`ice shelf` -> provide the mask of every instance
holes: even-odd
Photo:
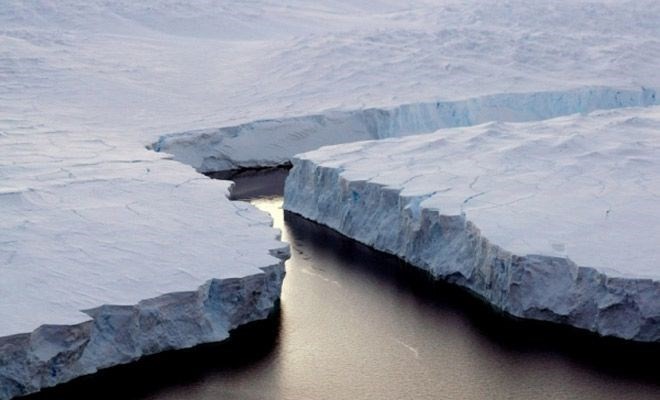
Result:
[[[279,241],[279,231],[272,228],[270,218],[247,203],[227,200],[229,181],[215,181],[198,174],[191,168],[139,147],[127,150],[111,140],[89,140],[87,135],[34,131],[26,144],[8,134],[1,138],[0,205],[0,400],[26,394],[114,365],[126,363],[152,353],[226,339],[230,330],[251,321],[266,318],[279,298],[288,246]],[[68,144],[65,148],[49,146],[54,141]]]
[[[475,125],[492,120],[529,121],[597,110],[658,105],[660,42],[660,2],[524,1],[491,2],[450,0],[441,2],[382,0],[375,2],[324,0],[309,2],[164,1],[94,0],[71,2],[5,0],[0,3],[0,391],[0,399],[23,394],[150,353],[225,338],[230,328],[267,315],[280,289],[284,248],[266,217],[245,204],[226,200],[227,183],[211,181],[165,155],[203,171],[287,163],[295,153],[332,143],[415,134],[446,127]],[[609,313],[621,308],[614,297]],[[639,307],[654,307],[654,297]]]
[[[461,285],[503,311],[517,317],[558,322],[613,336],[640,341],[660,341],[660,207],[660,106],[647,109],[603,111],[584,116],[565,117],[538,123],[490,123],[469,128],[440,130],[432,134],[330,146],[296,156],[285,189],[285,209],[328,226],[367,245],[395,255],[441,279]]]

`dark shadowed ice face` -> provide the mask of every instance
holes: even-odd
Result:
[[[292,256],[288,263],[280,310],[271,320],[257,323],[237,331],[229,342],[151,357],[134,365],[113,369],[48,392],[39,398],[205,399],[615,399],[660,399],[659,347],[599,338],[576,330],[547,324],[516,321],[500,316],[483,303],[456,288],[432,281],[423,273],[391,257],[371,250],[321,226],[281,210],[281,186],[287,172],[258,171],[238,178],[234,196],[244,198],[273,215],[275,225],[283,229],[283,239],[291,243]]]

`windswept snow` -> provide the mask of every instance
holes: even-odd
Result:
[[[0,7],[0,96],[3,112],[18,113],[89,128],[105,135],[124,135],[149,145],[164,133],[243,124],[257,120],[304,116],[332,110],[356,110],[364,108],[390,108],[405,104],[459,101],[497,94],[552,92],[598,87],[627,90],[658,89],[657,61],[660,57],[660,4],[655,1],[534,1],[483,2],[479,1],[424,1],[404,2],[389,0],[365,3],[338,0],[281,2],[260,0],[237,4],[232,1],[155,1],[147,5],[132,1],[88,1],[64,2],[7,0]]]
[[[660,107],[591,113],[587,116],[571,116],[538,123],[490,123],[470,128],[441,130],[432,134],[324,147],[295,157],[285,191],[285,208],[328,226],[352,238],[402,258],[419,267],[465,287],[514,316],[562,322],[604,334],[643,341],[660,341],[660,228]]]

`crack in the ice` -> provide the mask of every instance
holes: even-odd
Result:
[[[175,185],[173,186],[176,188],[178,188],[194,181],[204,180],[208,180],[208,178],[200,177],[193,177]]]
[[[133,202],[129,203],[125,205],[125,208],[137,216],[142,216],[139,212],[132,208],[131,205],[138,204],[140,203],[136,201]]]
[[[491,202],[485,201],[483,201],[487,204],[488,204],[492,205],[488,207],[483,207],[479,209],[482,210],[491,210],[496,208],[505,207],[512,205],[517,203],[534,197],[537,196],[537,193],[532,193],[532,194],[515,199],[508,202],[499,204]]]
[[[488,192],[484,191],[467,197],[462,203],[460,208],[461,214],[465,215],[465,207],[470,201],[487,193]]]
[[[474,189],[474,186],[480,178],[480,175],[477,175],[472,181],[469,185],[470,190],[471,189]]]

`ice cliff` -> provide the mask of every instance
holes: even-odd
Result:
[[[469,126],[491,121],[535,121],[577,113],[587,113],[594,110],[653,105],[660,103],[655,89],[647,88],[628,90],[603,87],[589,87],[566,91],[500,94],[455,101],[442,101],[407,104],[389,108],[369,108],[351,111],[330,111],[318,114],[298,117],[255,121],[250,123],[214,129],[207,129],[164,135],[150,147],[154,150],[173,154],[176,159],[192,166],[202,172],[280,165],[288,163],[293,155],[318,148],[323,145],[344,143],[362,140],[398,137],[430,132],[443,128]]]
[[[641,341],[660,341],[660,257],[656,247],[660,240],[660,211],[657,206],[660,195],[660,107],[645,110],[635,109],[599,112],[586,116],[565,117],[539,123],[490,123],[470,128],[445,129],[432,134],[331,146],[296,156],[285,189],[285,209],[328,226],[367,245],[395,255],[439,278],[464,287],[502,311],[516,317],[557,322],[612,336]]]

